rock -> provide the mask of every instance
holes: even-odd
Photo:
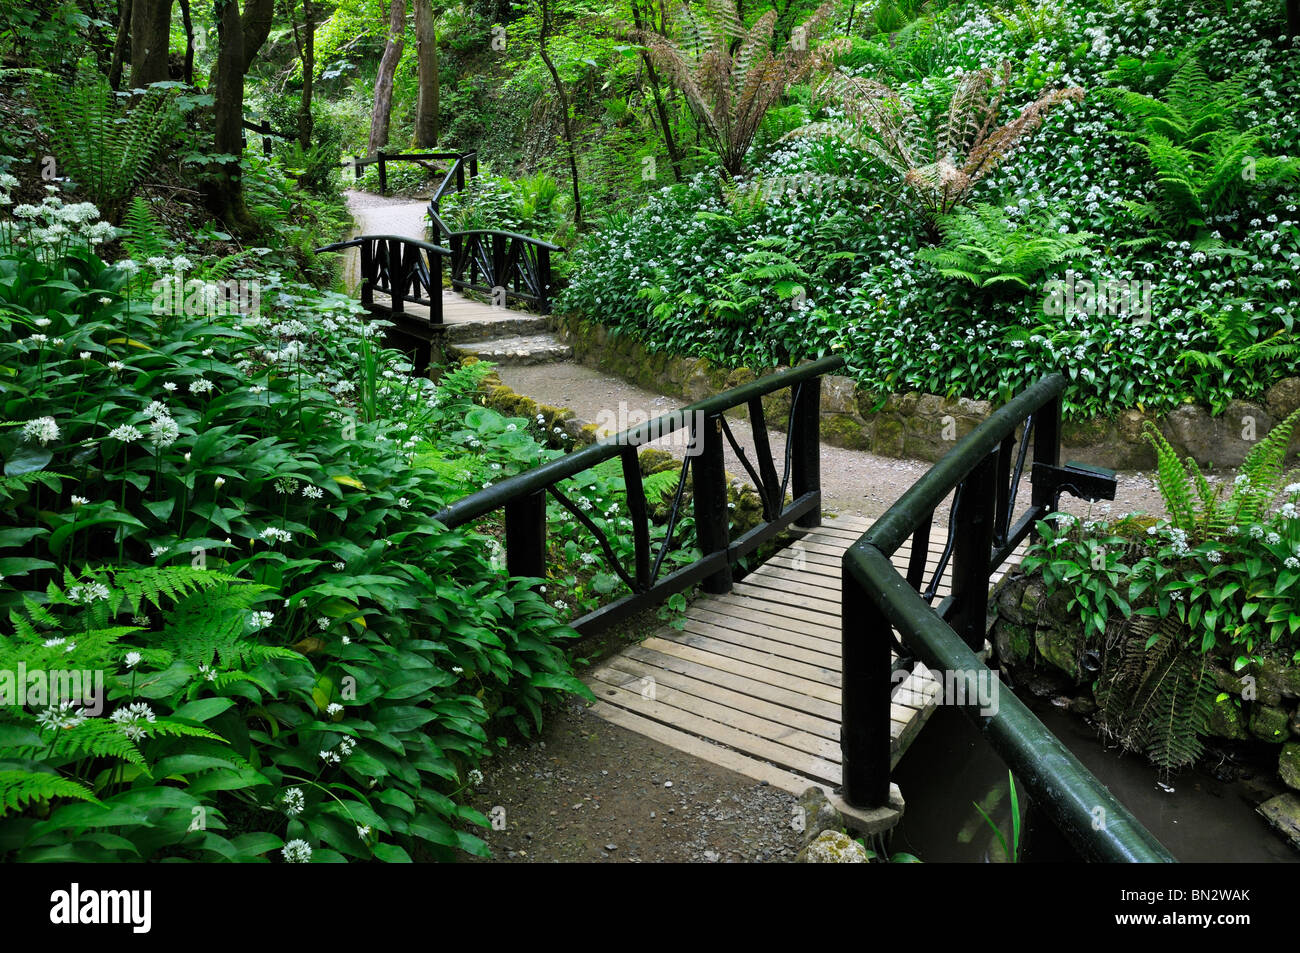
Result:
[[[857,413],[857,405],[854,381],[850,378],[832,375],[828,375],[822,378],[821,391],[821,413],[826,414],[847,414],[851,415]]]
[[[882,456],[899,457],[903,456],[904,432],[904,418],[892,415],[887,416],[881,415],[876,418],[874,433],[872,438],[871,451]]]
[[[1295,790],[1300,790],[1300,742],[1293,742],[1289,741],[1284,744],[1279,758],[1278,771],[1284,783],[1289,787]]]
[[[830,802],[822,788],[810,785],[799,798],[797,818],[802,818],[803,828],[803,835],[800,846],[806,846],[823,833],[829,831],[840,832],[845,826],[844,818]]]
[[[1236,700],[1230,694],[1223,692],[1217,696],[1212,706],[1207,727],[1208,733],[1213,736],[1233,740],[1245,740],[1248,736],[1246,721]]]
[[[617,844],[613,843],[607,843],[604,847],[605,851],[613,852],[617,850]]]
[[[1067,674],[1077,682],[1080,676],[1078,657],[1077,632],[1048,628],[1040,626],[1035,633],[1034,640],[1040,656],[1051,665]]]
[[[1021,664],[1030,658],[1034,644],[1028,628],[1011,622],[1005,619],[1000,619],[994,630],[994,643],[998,660],[1004,664],[1013,666]]]
[[[1300,667],[1278,659],[1265,658],[1254,667],[1253,671],[1257,679],[1260,692],[1275,693],[1285,698],[1300,698]]]
[[[1300,377],[1285,378],[1274,385],[1265,393],[1264,399],[1265,407],[1272,416],[1280,420],[1288,416],[1300,407]]]
[[[867,863],[870,859],[865,849],[846,834],[834,831],[824,831],[811,843],[800,851],[796,858],[796,863]]]
[[[1289,793],[1276,796],[1259,805],[1257,811],[1298,850],[1300,850],[1300,797]]]
[[[1166,435],[1181,455],[1191,455],[1203,466],[1226,467],[1240,465],[1246,455],[1273,426],[1274,420],[1262,407],[1245,401],[1232,401],[1220,417],[1212,418],[1206,409],[1197,405],[1185,404],[1177,408],[1166,417],[1164,428]]]
[[[1289,729],[1293,737],[1300,738],[1300,707],[1296,711],[1292,713],[1289,724]]]
[[[1274,743],[1280,743],[1286,740],[1289,734],[1289,716],[1285,710],[1264,704],[1256,704],[1253,709],[1249,725],[1250,733],[1261,740]]]
[[[848,449],[865,451],[870,449],[873,437],[873,425],[849,414],[827,413],[820,418],[820,438],[822,442]]]

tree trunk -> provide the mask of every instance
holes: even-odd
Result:
[[[193,71],[195,47],[189,0],[179,0],[183,26],[186,37],[186,46],[184,63],[183,80],[189,86],[194,86],[194,76]]]
[[[132,20],[132,0],[121,0],[120,14],[108,77],[111,88],[115,90],[120,90],[123,65],[130,42],[130,28]]]
[[[168,59],[172,0],[133,0],[130,34],[131,48],[131,66],[130,83],[133,88],[143,88],[154,82],[161,82],[169,80]]]
[[[298,141],[304,151],[310,148],[314,126],[312,111],[315,60],[314,49],[315,12],[311,5],[311,0],[303,0],[303,25],[300,37],[297,21],[293,22],[294,35],[302,70],[303,86],[296,120]],[[292,20],[295,5],[290,0],[289,13]]]
[[[438,116],[439,100],[439,72],[436,28],[432,8],[432,0],[414,0],[415,28],[418,52],[418,93],[415,126],[415,147],[420,148],[430,148],[437,145],[439,134]]]
[[[647,51],[643,50],[641,56],[647,72],[647,78],[651,89],[656,111],[663,134],[665,144],[676,181],[681,182],[683,178],[681,160],[672,131],[666,107],[661,94],[660,86],[652,59]],[[638,0],[632,0],[632,10],[634,25],[638,31],[644,29],[644,23]]]
[[[269,33],[273,12],[273,0],[247,0],[242,18],[237,0],[216,0],[214,12],[218,38],[218,50],[210,87],[214,96],[213,117],[214,148],[216,153],[235,157],[233,161],[210,164],[204,188],[207,206],[232,231],[245,236],[255,233],[256,224],[245,204],[238,160],[243,154],[243,128],[244,80],[247,71]]]
[[[576,228],[582,229],[582,210],[577,161],[568,97],[556,68],[548,53],[547,42],[550,31],[551,0],[540,0],[542,20],[539,32],[539,49],[541,57],[552,77],[562,110],[564,136],[566,143],[571,176],[574,207],[574,222]]]
[[[379,64],[375,84],[375,95],[367,153],[372,156],[387,145],[389,138],[389,129],[395,71],[404,48],[405,10],[405,0],[391,0],[388,39]]]

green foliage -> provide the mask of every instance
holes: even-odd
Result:
[[[1113,644],[1107,642],[1097,683],[1096,698],[1103,713],[1104,730],[1127,750],[1142,753],[1161,770],[1171,771],[1194,763],[1203,751],[1201,736],[1206,733],[1215,691],[1214,681],[1208,669],[1208,658],[1187,644],[1184,624],[1171,615],[1157,622],[1150,616],[1136,618],[1128,631]]]
[[[1290,439],[1300,421],[1299,409],[1279,423],[1254,445],[1243,461],[1238,475],[1227,498],[1223,500],[1222,487],[1211,486],[1192,457],[1180,462],[1176,453],[1163,434],[1148,422],[1145,427],[1145,436],[1157,454],[1157,487],[1164,502],[1172,525],[1176,528],[1200,538],[1221,540],[1231,527],[1246,527],[1263,522],[1288,479],[1284,469]],[[1289,477],[1300,476],[1300,471],[1294,471]]]
[[[0,225],[0,306],[9,318],[0,334],[0,365],[6,367],[0,440],[0,600],[15,634],[0,641],[0,669],[99,673],[103,688],[92,697],[49,694],[0,711],[0,778],[5,818],[0,828],[0,855],[9,860],[364,860],[442,859],[487,849],[472,832],[488,820],[461,803],[481,761],[511,733],[536,732],[548,704],[563,692],[584,693],[560,647],[574,635],[526,580],[509,580],[491,558],[486,537],[440,527],[431,514],[472,487],[446,471],[417,465],[421,456],[461,459],[475,474],[518,470],[538,460],[537,441],[476,413],[471,394],[483,370],[453,373],[444,389],[411,377],[401,355],[381,349],[350,299],[315,291],[236,253],[207,269],[260,283],[263,312],[200,313],[156,306],[150,287],[159,270],[199,271],[185,258],[109,266],[74,234],[55,244],[8,242],[22,227]],[[147,242],[152,222],[133,212],[134,241]]]
[[[1276,158],[1264,152],[1269,139],[1261,125],[1244,126],[1241,120],[1254,104],[1244,93],[1244,77],[1238,74],[1219,82],[1212,82],[1196,57],[1187,55],[1177,64],[1159,98],[1122,89],[1113,96],[1118,107],[1140,128],[1131,137],[1152,167],[1160,193],[1156,201],[1134,204],[1135,211],[1144,219],[1179,233],[1205,226],[1210,217],[1235,207],[1244,193],[1261,182],[1276,186],[1300,180],[1300,160]]]
[[[1045,272],[1050,273],[1067,261],[1094,254],[1086,243],[1096,237],[1086,232],[1062,233],[1055,221],[1044,215],[1013,223],[1001,207],[980,204],[970,211],[951,214],[939,222],[945,243],[937,248],[920,250],[917,257],[934,265],[943,276],[965,281],[981,289],[1030,288],[1032,280]]]
[[[170,90],[153,87],[131,105],[120,105],[118,97],[103,78],[80,79],[67,89],[49,79],[33,87],[51,130],[52,145],[58,162],[110,222],[117,222],[128,198],[142,181],[152,163],[176,129],[177,115]]]
[[[165,256],[172,244],[164,228],[151,211],[149,204],[143,197],[135,196],[131,201],[123,216],[122,225],[123,233],[122,242],[127,251],[134,260],[142,262],[152,258]]]

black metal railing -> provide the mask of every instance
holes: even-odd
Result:
[[[896,671],[918,659],[938,673],[958,673],[964,681],[996,678],[976,654],[985,644],[990,576],[1032,531],[1036,522],[1055,511],[1062,491],[1092,499],[1114,498],[1115,478],[1107,471],[1059,463],[1062,376],[1050,375],[1027,389],[984,421],[917,482],[844,554],[842,578],[842,711],[841,742],[845,798],[852,806],[877,807],[889,803],[891,753],[890,708]],[[999,688],[995,713],[982,712],[973,696],[962,706],[1047,815],[1083,856],[1107,861],[1170,861],[1168,852],[1010,691]],[[947,540],[934,576],[927,582],[925,569],[935,511],[952,492],[954,499]],[[1015,502],[1032,439],[1031,498],[1025,514],[1013,523]],[[952,594],[937,606],[931,604],[950,557],[953,563]],[[906,574],[901,576],[890,559],[910,536],[911,550]]]
[[[489,296],[495,306],[504,307],[508,301],[516,301],[541,314],[549,314],[554,290],[550,255],[563,251],[559,246],[534,237],[508,231],[487,229],[453,231],[441,216],[441,202],[454,184],[456,191],[464,191],[466,178],[474,178],[478,171],[478,156],[475,151],[459,156],[429,201],[427,213],[434,232],[451,247],[451,283],[454,290],[475,292]]]
[[[298,136],[275,131],[266,121],[254,122],[244,119],[241,127],[246,131],[254,132],[262,136],[262,147],[264,155],[271,156],[273,151],[271,140],[276,139],[284,141],[294,141]],[[243,145],[247,148],[247,138],[245,134]]]
[[[432,340],[443,331],[442,260],[451,253],[447,248],[417,239],[387,235],[365,235],[315,249],[316,253],[343,251],[355,247],[359,249],[359,302],[373,314],[395,325],[389,335],[389,345],[412,354],[415,374],[423,375],[432,361]],[[407,303],[425,306],[428,310],[428,318],[422,318],[406,313]],[[374,301],[376,291],[388,296],[388,304]]]
[[[439,152],[400,152],[394,153],[380,150],[373,156],[354,155],[350,164],[354,171],[354,180],[359,181],[363,171],[368,166],[377,164],[381,194],[388,195],[388,164],[393,163],[410,163],[423,167],[432,177],[443,176],[439,191],[445,188],[448,182],[454,179],[458,189],[464,189],[465,165],[461,160],[468,160],[471,176],[477,174],[477,153]],[[447,161],[453,163],[447,168],[440,167],[434,163]]]
[[[514,577],[542,578],[546,570],[546,502],[548,493],[595,536],[605,560],[633,592],[578,619],[572,625],[582,633],[597,632],[698,583],[707,593],[725,593],[732,588],[732,564],[793,524],[810,529],[821,523],[819,434],[821,377],[843,366],[843,358],[832,356],[772,374],[690,405],[505,480],[451,504],[435,516],[449,528],[460,526],[498,510],[504,510],[506,570]],[[561,482],[617,456],[621,461],[633,544],[633,567],[621,565],[605,532],[558,487]],[[723,414],[742,405],[748,408],[760,466],[759,489],[764,501],[763,523],[731,539],[722,441],[728,438],[739,452]],[[637,453],[642,444],[687,429],[690,439],[658,552],[652,552],[649,515]],[[700,558],[660,579],[665,555],[672,549],[688,474],[692,479],[694,521]],[[779,476],[770,454],[762,397],[788,387],[791,393],[783,471]],[[787,487],[792,499],[785,503]]]

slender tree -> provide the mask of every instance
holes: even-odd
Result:
[[[121,0],[116,38],[114,44],[108,77],[111,88],[118,91],[121,87],[121,80],[124,63],[130,46],[130,39],[133,5],[133,0]]]
[[[303,84],[296,121],[296,131],[299,144],[305,151],[311,147],[314,122],[312,114],[315,62],[314,34],[316,26],[316,12],[311,0],[302,0],[302,20],[300,28],[295,0],[286,0],[287,16],[291,23],[295,45],[301,67]]]
[[[189,0],[179,0],[182,17],[183,28],[186,36],[186,46],[183,73],[183,81],[188,85],[194,85],[194,61],[195,47],[190,6]]]
[[[415,126],[415,146],[419,148],[429,148],[437,145],[439,134],[439,70],[436,23],[432,0],[414,0],[415,30],[417,43],[418,85]]]
[[[656,111],[670,161],[676,181],[682,181],[683,173],[680,154],[674,137],[667,110],[661,91],[658,75],[648,49],[643,49],[641,54]],[[638,0],[631,0],[631,9],[635,30],[639,32],[646,29],[647,22]],[[665,34],[664,24],[661,20],[653,25],[661,36]],[[650,12],[653,21],[653,5]]]
[[[375,92],[367,154],[374,155],[388,144],[395,72],[404,47],[406,0],[391,0],[389,11],[389,24],[387,41],[378,68],[375,84]]]
[[[552,27],[552,0],[539,0],[541,11],[541,23],[539,31],[539,52],[544,63],[552,77],[562,111],[562,123],[571,175],[575,227],[582,228],[582,210],[575,140],[568,96],[557,69],[548,51],[548,42]]]

